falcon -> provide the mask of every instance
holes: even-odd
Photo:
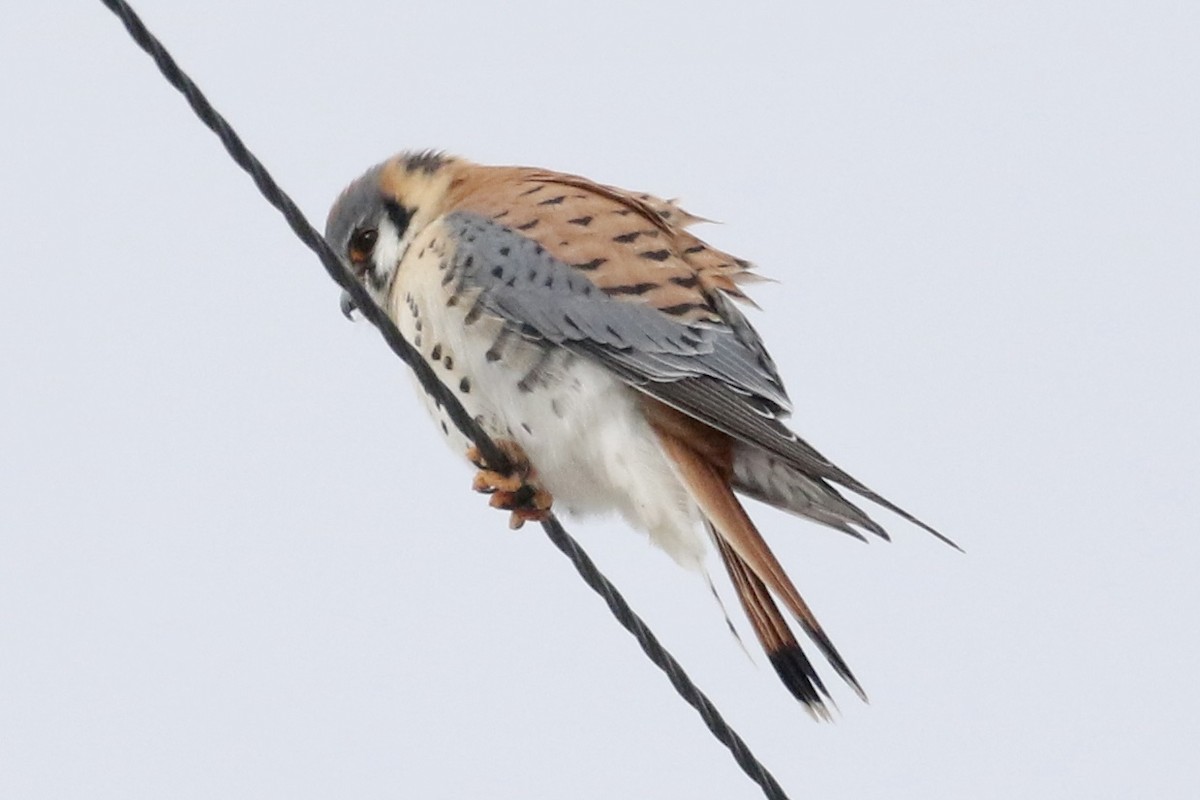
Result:
[[[953,545],[937,531],[857,481],[784,425],[792,407],[772,359],[736,302],[749,302],[741,287],[754,278],[751,264],[712,247],[688,231],[699,220],[671,201],[537,168],[480,165],[433,151],[400,154],[368,170],[343,192],[328,214],[325,239],[462,404],[513,461],[511,470],[493,471],[429,396],[421,395],[452,445],[476,464],[475,488],[511,514],[511,526],[547,518],[552,507],[577,515],[615,511],[683,566],[700,570],[707,551],[716,548],[756,637],[788,690],[820,719],[829,717],[830,694],[778,606],[779,602],[841,677],[865,700],[861,686],[745,511],[740,494],[863,539],[866,532],[888,539],[885,529],[845,497],[843,489],[871,501]],[[343,311],[349,315],[354,305],[343,295]]]

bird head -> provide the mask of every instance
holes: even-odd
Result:
[[[455,159],[430,151],[399,154],[369,169],[344,190],[329,212],[324,238],[378,304],[385,305],[396,270],[408,247],[424,227],[442,214],[456,163]],[[347,316],[355,309],[349,294],[344,292],[341,301],[342,310]]]

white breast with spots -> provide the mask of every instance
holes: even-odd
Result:
[[[681,564],[698,569],[707,547],[698,510],[663,454],[638,405],[636,393],[599,366],[559,349],[550,353],[512,333],[503,333],[499,320],[472,312],[472,301],[467,296],[451,301],[453,285],[442,284],[449,246],[439,226],[433,224],[416,238],[399,266],[388,309],[401,331],[433,365],[440,379],[494,438],[514,440],[527,454],[541,482],[554,498],[554,509],[580,515],[616,511]],[[445,430],[450,446],[464,455],[469,444],[420,388],[431,415]]]

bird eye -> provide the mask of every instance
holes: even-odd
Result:
[[[373,228],[363,228],[355,231],[352,235],[349,242],[349,258],[354,265],[361,266],[370,258],[378,238],[378,231]]]

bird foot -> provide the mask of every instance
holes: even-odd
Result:
[[[526,521],[540,522],[548,519],[551,512],[552,496],[536,483],[533,469],[522,449],[515,442],[503,440],[496,443],[512,464],[511,472],[503,473],[490,469],[477,448],[472,446],[467,452],[467,457],[479,470],[474,479],[472,487],[474,491],[491,495],[489,502],[491,507],[510,511],[509,528],[520,529]]]

